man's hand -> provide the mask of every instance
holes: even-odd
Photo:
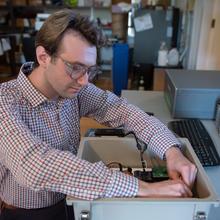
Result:
[[[162,198],[181,197],[192,197],[192,193],[191,191],[185,183],[179,179],[180,180],[170,180],[153,183],[147,183],[139,180],[139,188],[137,196],[140,197],[158,197]]]
[[[197,171],[197,170],[196,166],[189,161],[181,152],[177,147],[170,147],[165,154],[167,162],[167,169],[169,177],[174,180],[181,179],[188,187],[192,189],[196,177]]]

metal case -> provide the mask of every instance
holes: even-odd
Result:
[[[189,159],[195,163],[198,169],[198,174],[193,191],[194,193],[194,198],[116,198],[100,199],[93,201],[76,200],[75,198],[67,197],[67,205],[74,206],[75,219],[106,220],[123,220],[146,219],[162,220],[166,219],[173,220],[191,220],[208,219],[211,206],[218,207],[220,203],[216,194],[205,172],[187,139],[181,138],[180,140],[183,144],[184,153]],[[82,139],[79,149],[78,156],[93,163],[101,160],[102,161],[107,164],[113,161],[117,161],[127,166],[134,168],[141,168],[141,165],[139,157],[139,152],[136,148],[136,144],[134,139],[129,137],[124,138],[116,137],[89,137]],[[144,153],[144,158],[147,162],[147,166],[150,167],[166,163],[148,151]]]
[[[189,118],[210,119],[214,119],[215,115],[215,109],[217,100],[220,98],[220,71],[208,70],[196,70],[174,69],[166,69],[165,81],[164,96],[171,114],[172,118]]]

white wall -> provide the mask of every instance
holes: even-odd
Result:
[[[211,28],[209,32],[209,39],[208,44],[207,57],[205,65],[206,70],[207,69],[220,70],[220,42],[219,44],[220,38],[220,2],[219,0],[215,0],[214,3],[212,18],[215,20],[215,24],[214,28]]]
[[[210,1],[202,0],[198,0],[198,2],[202,2],[201,4],[203,12],[201,19],[201,26],[200,35],[198,39],[199,44],[198,47],[198,54],[196,62],[196,69],[206,69],[206,61],[208,57],[208,52],[207,54],[208,48],[209,36],[211,29],[211,23],[212,19],[213,7],[214,0],[208,0]]]
[[[188,64],[187,68],[190,69],[218,70],[220,70],[220,46],[219,42],[220,36],[220,0],[197,0],[195,4],[193,20],[193,25],[191,39],[189,55],[188,60]],[[211,28],[212,19],[215,19],[215,28]]]

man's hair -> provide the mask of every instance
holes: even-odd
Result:
[[[96,23],[90,20],[88,16],[83,16],[75,13],[70,9],[63,9],[52,14],[48,18],[44,23],[38,32],[36,36],[35,44],[35,48],[38,46],[43,46],[48,54],[52,57],[55,57],[57,54],[62,40],[66,32],[73,30],[78,34],[92,45],[96,46],[97,49],[101,47],[105,44],[106,39],[103,34],[101,28],[98,27]],[[38,66],[39,64],[36,59],[35,65]]]

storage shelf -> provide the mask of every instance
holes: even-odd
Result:
[[[8,0],[4,2],[1,2],[0,9],[0,18],[4,19],[0,26],[0,37],[8,37],[13,40],[13,48],[10,52],[10,64],[8,64],[11,68],[13,75],[15,69],[17,65],[15,59],[15,53],[17,49],[16,43],[14,39],[17,35],[21,35],[28,32],[31,36],[36,32],[35,28],[33,24],[35,18],[38,13],[51,13],[54,11],[66,8],[72,9],[75,11],[79,10],[79,13],[86,14],[89,16],[94,16],[95,20],[96,16],[102,19],[107,19],[111,22],[111,6],[71,6],[66,4],[60,5],[46,4],[46,0],[43,0],[37,4],[28,4],[31,1],[26,1],[27,5],[23,4],[16,4],[16,1],[12,0]],[[30,27],[24,27],[21,19],[28,19]],[[104,31],[111,30],[111,28],[104,26],[103,29]],[[4,65],[1,62],[0,66]],[[106,17],[106,13],[108,13],[107,15]]]
[[[38,9],[58,9],[67,8],[83,10],[86,9],[91,9],[91,8],[99,10],[111,10],[111,7],[109,6],[78,6],[62,5],[49,5],[51,4],[44,5],[40,4],[32,5],[24,5],[20,4],[22,5],[16,5],[10,6],[13,8],[19,8],[32,9],[32,8],[40,10]],[[6,10],[10,8],[11,7],[7,5],[0,5],[0,10]]]

